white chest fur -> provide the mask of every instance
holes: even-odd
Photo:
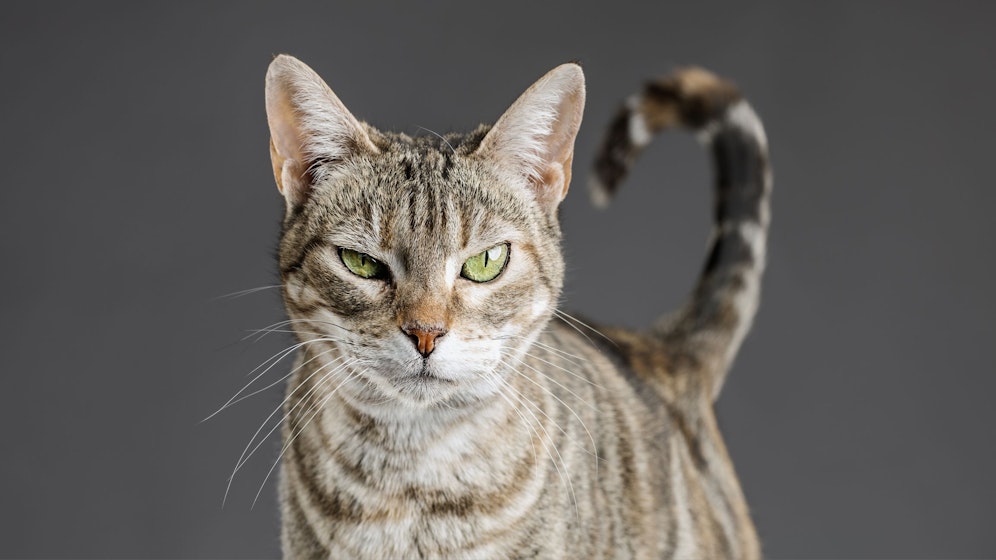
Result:
[[[376,420],[341,401],[327,405],[319,418],[298,435],[299,447],[306,455],[290,457],[285,463],[284,492],[293,492],[312,534],[335,557],[417,557],[421,556],[492,557],[510,545],[507,528],[514,525],[534,507],[546,482],[547,471],[537,464],[536,449],[544,442],[533,442],[529,431],[507,429],[506,422],[522,422],[514,412],[498,404],[459,414],[450,412],[413,418],[380,418]],[[526,434],[521,442],[513,434]]]

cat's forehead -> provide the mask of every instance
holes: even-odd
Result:
[[[393,153],[407,153],[418,154],[430,152],[465,156],[470,154],[478,148],[490,129],[490,125],[482,125],[474,130],[464,133],[453,132],[445,134],[439,134],[424,128],[419,128],[427,134],[413,136],[403,133],[379,130],[365,124],[365,131],[369,134],[372,141],[382,152]]]
[[[474,244],[505,241],[512,237],[527,236],[534,226],[536,209],[530,194],[503,182],[499,171],[487,160],[472,156],[481,132],[466,135],[411,137],[401,134],[379,133],[376,140],[380,153],[363,155],[343,164],[339,164],[316,191],[315,202],[332,234],[341,234],[368,249],[374,242],[382,249],[395,249],[411,246],[447,251],[459,250]]]

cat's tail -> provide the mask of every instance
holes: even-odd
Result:
[[[760,119],[731,83],[699,68],[687,68],[647,84],[642,92],[631,97],[612,121],[597,156],[591,194],[596,204],[606,205],[642,150],[658,132],[671,127],[681,126],[695,131],[711,153],[715,169],[714,226],[708,256],[693,293],[683,309],[661,321],[654,333],[673,368],[706,371],[707,388],[713,399],[717,396],[728,369],[752,321],[759,303],[760,281],[765,262],[765,248],[770,215],[769,203],[772,181],[766,137]]]

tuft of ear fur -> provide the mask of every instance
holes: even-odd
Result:
[[[274,175],[278,188],[285,198],[289,209],[304,202],[314,181],[318,179],[323,164],[344,159],[356,151],[365,150],[374,153],[378,151],[361,124],[346,108],[327,85],[311,68],[292,56],[279,54],[270,64],[266,75],[265,88],[267,118],[271,134],[270,149]]]
[[[575,138],[581,123],[585,98],[584,74],[578,64],[568,63],[556,67],[537,81],[520,96],[500,118],[488,133],[475,153],[483,157],[491,157],[527,181],[541,205],[552,211],[566,195],[570,181]]]

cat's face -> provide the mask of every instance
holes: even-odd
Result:
[[[417,402],[435,402],[461,393],[468,396],[491,392],[498,381],[491,376],[502,361],[510,361],[549,319],[560,291],[563,269],[556,221],[528,196],[502,183],[489,161],[439,152],[435,147],[395,139],[382,144],[381,154],[359,156],[317,184],[301,212],[291,219],[280,250],[288,312],[310,329],[304,338],[320,336],[340,341],[338,348],[346,358],[358,359],[363,378],[386,396]]]
[[[514,115],[515,106],[492,128],[441,140],[380,133],[352,118],[333,96],[325,102],[328,115],[300,117],[316,107],[301,108],[326,89],[302,94],[302,63],[280,56],[271,66],[271,74],[282,71],[274,93],[268,76],[268,101],[275,174],[289,206],[279,253],[285,302],[299,338],[314,346],[312,353],[333,367],[348,364],[343,394],[367,401],[421,407],[486,398],[501,386],[505,363],[513,363],[550,319],[560,293],[564,269],[555,209],[569,182],[570,155],[562,153],[564,144],[572,148],[581,108],[564,119],[570,126],[566,143],[555,125],[546,124],[545,138],[523,138],[530,130],[507,130],[535,116],[535,109],[528,115]],[[307,147],[308,135],[319,136],[332,127],[338,146]],[[573,80],[566,89],[583,100],[583,83]],[[281,102],[293,106],[290,116],[281,113]],[[544,142],[558,144],[544,152]],[[524,169],[524,161],[541,169]]]

